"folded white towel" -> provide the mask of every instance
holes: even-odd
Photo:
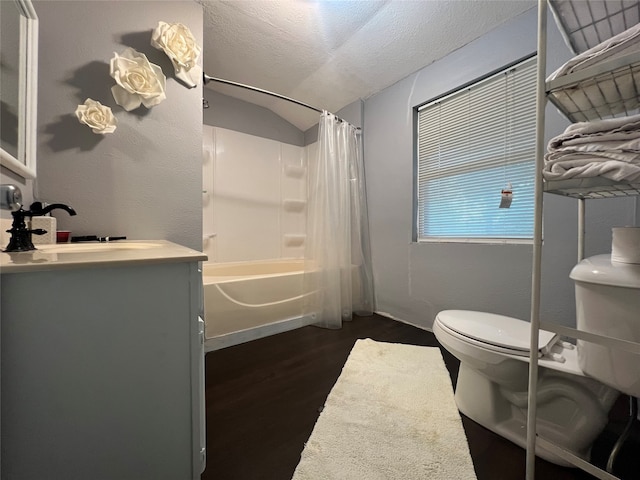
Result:
[[[623,181],[632,183],[640,181],[640,162],[636,163],[628,163],[618,160],[605,160],[602,158],[596,158],[585,155],[574,154],[566,156],[561,160],[549,162],[545,167],[543,171],[543,178],[550,181],[555,180],[562,180],[574,178],[584,178],[601,176],[616,181]]]
[[[589,149],[577,149],[567,148],[566,150],[549,153],[544,157],[546,161],[545,166],[550,166],[557,163],[560,163],[576,159],[582,160],[587,159],[594,162],[602,162],[611,160],[615,160],[631,164],[637,164],[640,168],[640,152],[636,151],[612,150],[597,150],[597,148]]]
[[[561,143],[554,143],[550,142],[549,147],[549,151],[568,146],[597,143],[603,143],[606,145],[602,148],[619,148],[614,145],[607,142],[619,141],[625,143],[640,138],[640,130],[636,131],[622,131],[609,133],[603,132],[596,135],[580,136],[573,136],[562,140]]]
[[[640,114],[636,115],[615,118],[611,118],[586,122],[580,122],[569,125],[562,134],[594,134],[600,132],[606,132],[630,130],[637,130],[640,126]]]
[[[629,54],[637,51],[640,40],[640,24],[637,24],[632,27],[584,52],[574,57],[550,75],[546,80],[549,81],[566,74],[581,70],[604,61],[609,60]]]
[[[634,182],[640,179],[640,115],[609,119],[591,122],[582,122],[570,125],[562,134],[555,137],[549,142],[542,176],[548,180],[555,180],[601,176],[617,181],[625,181]]]

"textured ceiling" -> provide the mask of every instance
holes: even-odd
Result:
[[[347,1],[273,0],[196,0],[204,6],[204,32],[203,61],[204,71],[209,75],[269,90],[333,112],[361,98],[365,99],[488,32],[509,19],[535,6],[537,0],[351,0]],[[300,106],[262,94],[212,82],[205,87],[270,109],[303,131],[317,123],[317,114]]]

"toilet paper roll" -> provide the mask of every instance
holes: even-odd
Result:
[[[640,227],[619,227],[612,229],[612,261],[625,263],[640,264]]]

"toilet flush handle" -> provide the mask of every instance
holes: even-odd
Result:
[[[566,358],[562,355],[558,353],[552,353],[548,355],[554,360],[560,363],[564,363],[566,362]]]
[[[568,350],[573,350],[575,347],[575,345],[569,342],[565,341],[561,341],[560,344],[562,347]]]

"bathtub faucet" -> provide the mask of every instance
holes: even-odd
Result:
[[[30,210],[25,210],[21,207],[17,210],[12,212],[13,219],[12,228],[6,232],[11,233],[10,241],[4,252],[11,252],[30,251],[36,249],[32,242],[31,238],[31,234],[42,235],[48,232],[43,229],[30,229],[26,227],[25,217],[42,216],[56,209],[61,209],[66,211],[72,216],[77,215],[74,209],[66,205],[58,203],[51,204],[43,207],[41,202],[35,202],[30,205]]]

